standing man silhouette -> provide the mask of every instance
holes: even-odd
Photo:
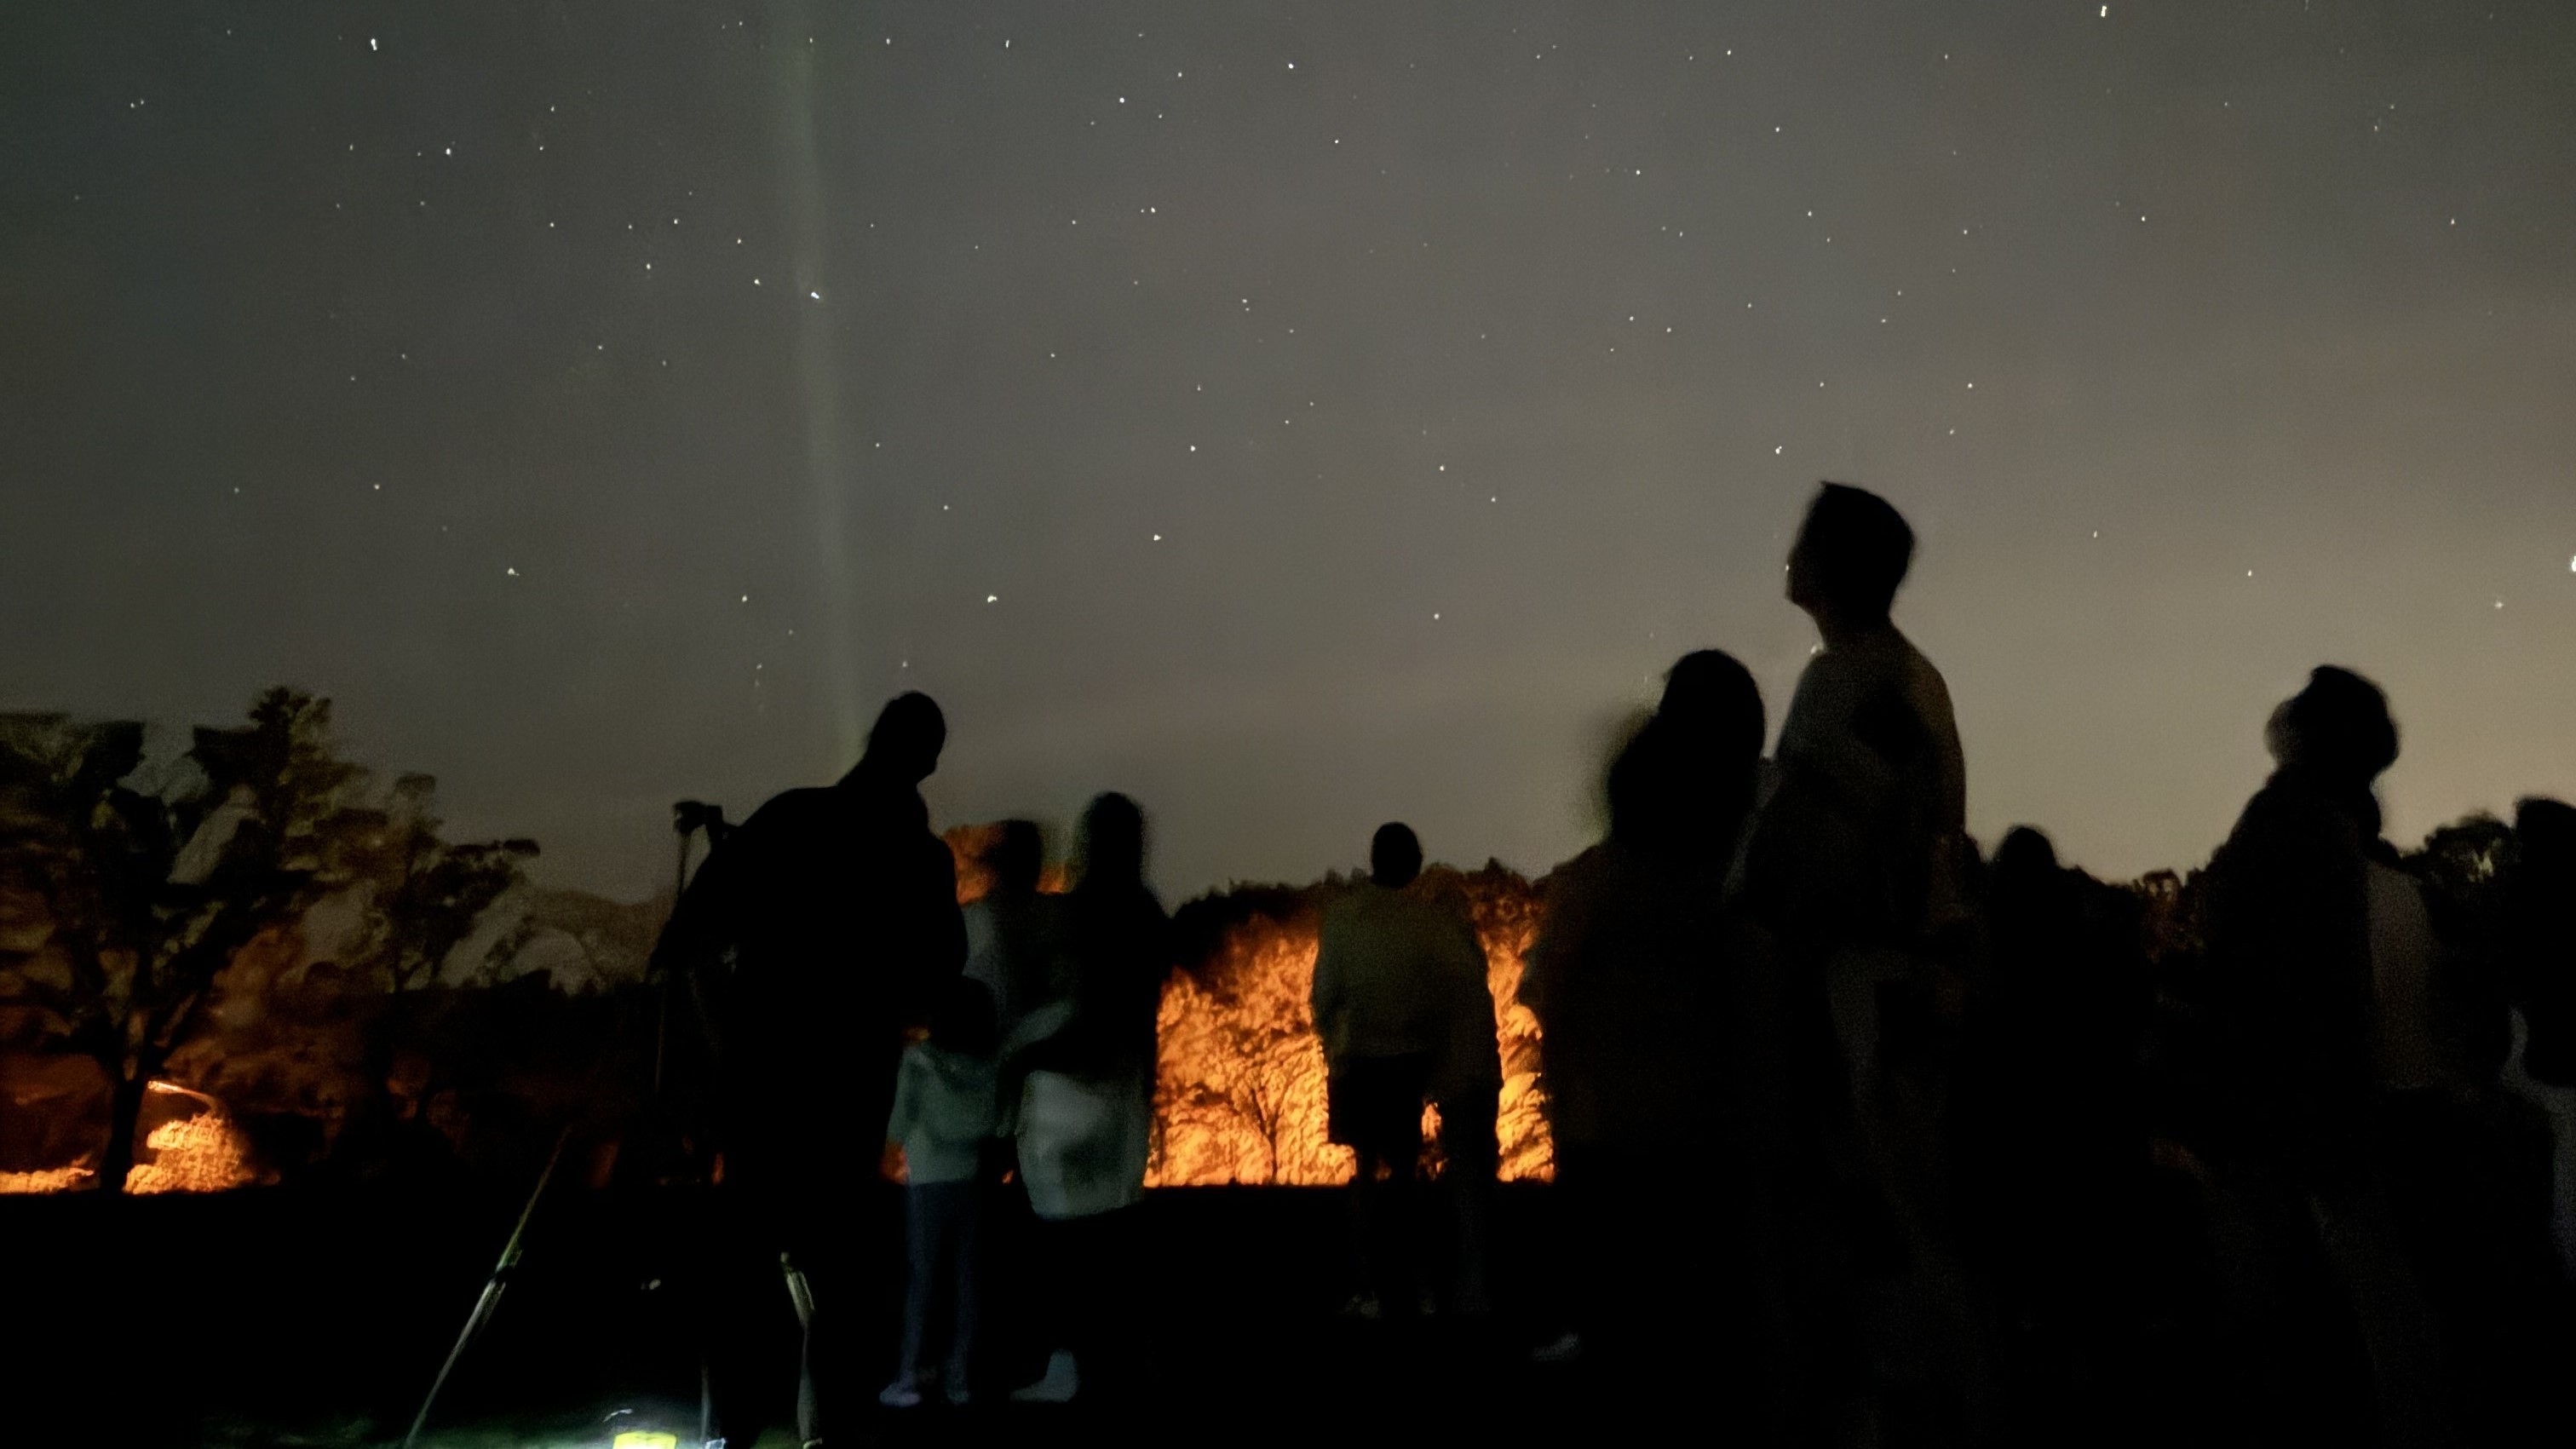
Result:
[[[709,858],[681,897],[656,952],[663,966],[690,973],[713,1039],[725,1191],[739,1245],[785,1271],[804,1333],[796,1417],[803,1443],[820,1443],[825,1404],[846,1401],[856,1368],[837,1329],[891,1264],[874,1264],[845,1241],[876,1162],[836,1149],[851,1123],[882,1123],[891,1110],[904,1033],[963,966],[965,944],[951,853],[929,827],[918,784],[934,771],[947,734],[943,715],[927,695],[906,692],[884,706],[860,762],[832,787],[790,789],[767,802]],[[748,1440],[768,1413],[760,1365],[736,1361],[718,1377],[730,1434]],[[758,1343],[758,1335],[733,1332],[727,1346]]]
[[[2399,1044],[2423,1031],[2405,1005],[2422,1008],[2425,962],[2414,966],[2415,992],[2393,991],[2404,935],[2429,945],[2423,905],[2405,879],[2373,881],[2382,823],[2375,782],[2399,757],[2399,733],[2379,686],[2352,671],[2324,665],[2268,721],[2265,744],[2279,766],[2248,803],[2206,870],[2204,924],[2217,1041],[2214,1080],[2222,1107],[2199,1146],[2207,1165],[2200,1191],[2256,1434],[2294,1441],[2325,1425],[2327,1436],[2407,1446],[2455,1443],[2439,1334],[2416,1277],[2387,1178],[2387,1131],[2397,1099],[2429,1065]],[[2338,1422],[2354,1405],[2350,1385],[2307,1324],[2350,1325],[2371,1371],[2364,1418]]]
[[[1462,1004],[1482,996],[1486,1037],[1492,1036],[1490,996],[1485,994],[1486,962],[1473,928],[1454,908],[1408,890],[1422,870],[1422,849],[1414,832],[1401,822],[1380,826],[1371,843],[1371,875],[1327,909],[1322,920],[1309,1002],[1326,1057],[1329,1136],[1354,1151],[1353,1201],[1367,1281],[1350,1310],[1365,1318],[1429,1307],[1434,1301],[1417,1271],[1412,1244],[1424,1105],[1442,1090],[1466,1108],[1464,1088],[1483,1074],[1462,1057],[1452,1061]],[[1451,1135],[1469,1171],[1493,1172],[1487,1148],[1469,1142],[1464,1119]],[[1491,1115],[1481,1123],[1490,1140]]]
[[[1787,958],[1793,1011],[1809,1024],[1810,1053],[1839,1058],[1797,1074],[1808,1086],[1803,1121],[1837,1179],[1856,1253],[1892,1279],[1870,1326],[1884,1387],[1910,1402],[1961,1385],[1971,1414],[1979,1405],[1980,1358],[1962,1270],[1948,1243],[1946,1169],[1939,1156],[1949,1070],[1938,1025],[1962,997],[1951,949],[1969,919],[1966,883],[1975,848],[1966,835],[1964,761],[1945,680],[1891,620],[1892,603],[1910,568],[1915,535],[1896,509],[1868,490],[1827,482],[1811,504],[1787,564],[1787,598],[1813,618],[1822,642],[1797,683],[1776,750],[1779,782],[1748,843],[1744,880],[1750,907],[1770,926]]]

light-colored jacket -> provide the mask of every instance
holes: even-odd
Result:
[[[926,1041],[908,1045],[901,1060],[894,1106],[887,1127],[887,1138],[903,1147],[908,1181],[915,1185],[972,1180],[978,1173],[984,1143],[996,1135],[999,1125],[996,1064],[991,1060],[948,1051]]]
[[[1485,956],[1471,924],[1454,907],[1364,881],[1324,912],[1311,995],[1312,1012],[1330,1065],[1350,1060],[1424,1054],[1433,1059],[1435,1090],[1500,1078],[1494,1038],[1494,1005],[1487,985]]]

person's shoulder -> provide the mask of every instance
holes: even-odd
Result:
[[[740,828],[746,831],[765,832],[796,828],[833,814],[833,787],[804,786],[791,788],[773,795],[753,812]]]
[[[1867,647],[1847,645],[1839,648],[1822,648],[1810,656],[1797,681],[1782,725],[1781,752],[1795,755],[1813,734],[1830,733],[1875,683],[1890,673],[1882,657]]]
[[[1326,904],[1319,914],[1319,922],[1326,927],[1346,925],[1369,912],[1375,904],[1375,898],[1383,893],[1373,882],[1361,880]]]
[[[824,792],[823,788],[806,786],[787,789],[770,796],[743,822],[742,828],[751,829],[801,814],[812,807]]]
[[[1598,882],[1613,870],[1615,850],[1611,843],[1606,840],[1594,844],[1553,868],[1541,879],[1542,891],[1582,889]]]
[[[2277,869],[2324,852],[2358,851],[2359,832],[2350,822],[2308,791],[2276,775],[2250,798],[2210,864],[2213,874],[2225,877]]]
[[[1399,895],[1407,919],[1422,928],[1439,933],[1463,928],[1472,931],[1472,905],[1462,890],[1448,890],[1428,895],[1409,890]]]
[[[1909,691],[1921,697],[1948,702],[1948,692],[1945,678],[1939,669],[1919,647],[1900,631],[1891,630],[1890,635],[1896,650],[1892,661],[1907,683]]]
[[[778,848],[793,848],[819,830],[828,818],[827,790],[820,787],[795,787],[771,796],[729,833],[723,847],[736,853],[737,857],[755,855]]]

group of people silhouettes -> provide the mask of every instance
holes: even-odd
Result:
[[[1964,759],[1944,679],[1890,617],[1915,541],[1899,512],[1865,489],[1825,484],[1788,558],[1787,593],[1821,635],[1766,760],[1766,705],[1745,666],[1715,649],[1686,654],[1607,771],[1605,838],[1549,875],[1519,997],[1539,1018],[1566,1306],[1532,1361],[1585,1363],[1613,1404],[1717,1401],[1747,1442],[1858,1444],[2118,1437],[2118,1425],[2026,1422],[2034,1361],[2098,1378],[2145,1374],[2137,1334],[2152,1268],[2129,1252],[2155,1152],[2195,1193],[2222,1309],[2211,1329],[2257,1442],[2304,1442],[2324,1424],[2385,1444],[2460,1443],[2464,1302],[2420,1250],[2427,1166],[2474,1103],[2514,1090],[2554,1124],[2558,1267],[2576,1271],[2576,810],[2526,801],[2516,829],[2527,886],[2511,902],[2510,1040],[2464,1054],[2447,1005],[2439,921],[2382,836],[2373,782],[2397,758],[2398,734],[2380,690],[2349,670],[2321,667],[2268,724],[2275,765],[2200,881],[2189,1000],[2151,1003],[2138,897],[2061,866],[2044,835],[2017,829],[1987,858],[1967,833]],[[1174,945],[1145,873],[1145,817],[1124,795],[1100,795],[1084,814],[1068,892],[1043,893],[1037,828],[1007,822],[984,861],[991,889],[960,911],[953,865],[916,793],[945,740],[937,706],[913,693],[888,704],[861,763],[837,786],[779,795],[712,856],[680,900],[662,951],[700,985],[725,1084],[725,1182],[744,1240],[783,1269],[807,1333],[799,1430],[811,1443],[847,1366],[846,1286],[865,1277],[835,1159],[798,1150],[848,1120],[883,1121],[907,1172],[908,1295],[888,1406],[976,1397],[985,1204],[1004,1169],[1038,1224],[1017,1299],[1053,1351],[1017,1399],[1070,1400],[1133,1345],[1117,1326],[1153,1120],[1156,1009]],[[1328,1067],[1329,1135],[1352,1151],[1359,1318],[1490,1314],[1499,1059],[1484,949],[1459,906],[1420,889],[1421,842],[1393,823],[1371,841],[1369,874],[1324,911],[1310,999]],[[1422,1263],[1426,1107],[1435,1115],[1446,1259]],[[2160,1051],[2193,1107],[2152,1133],[2139,1064]],[[2148,1041],[2156,1010],[2192,1024],[2180,1044]]]
[[[1115,1347],[1104,1328],[1143,1186],[1152,1120],[1156,1010],[1171,959],[1166,914],[1145,881],[1145,817],[1125,795],[1101,794],[1084,813],[1071,891],[1040,894],[1041,841],[1033,823],[1008,821],[987,858],[990,892],[961,910],[952,851],[930,830],[919,790],[945,743],[945,720],[929,697],[912,692],[886,705],[860,763],[836,786],[780,794],[732,833],[683,891],[656,955],[690,982],[712,1053],[731,1235],[765,1270],[771,1304],[780,1275],[803,1330],[794,1419],[803,1442],[821,1442],[826,1413],[846,1423],[842,1393],[865,1332],[844,1315],[871,1298],[873,1253],[854,1237],[856,1184],[839,1158],[814,1150],[853,1121],[883,1125],[904,1177],[908,1277],[898,1372],[877,1396],[888,1407],[915,1407],[932,1391],[966,1404],[976,1368],[989,1178],[1003,1162],[1040,1225],[1032,1316],[1055,1345],[1044,1375],[1013,1398],[1062,1403],[1081,1391],[1083,1365]],[[724,1422],[743,1433],[770,1417],[774,1366],[747,1360],[757,1335],[745,1335],[713,1367]]]

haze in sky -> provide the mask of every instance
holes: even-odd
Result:
[[[2074,861],[2115,876],[2202,860],[2263,774],[2262,719],[2320,661],[2384,683],[2407,736],[2386,788],[2393,837],[2576,780],[2576,9],[2553,1],[1603,5],[279,4],[13,6],[0,21],[0,336],[1,707],[217,723],[281,681],[331,695],[355,756],[439,776],[452,836],[536,835],[542,878],[635,897],[665,878],[674,798],[732,806],[839,775],[883,697],[922,687],[948,707],[953,748],[928,793],[943,823],[1025,813],[1062,821],[1106,787],[1147,805],[1165,892],[1356,865],[1378,821],[1411,820],[1433,857],[1543,868],[1583,845],[1606,741],[1679,653],[1716,645],[1753,665],[1777,722],[1814,635],[1779,593],[1787,538],[1819,478],[1863,482],[1905,509],[1922,541],[1897,619],[1947,673],[1968,755],[1973,829],[2041,824]]]

